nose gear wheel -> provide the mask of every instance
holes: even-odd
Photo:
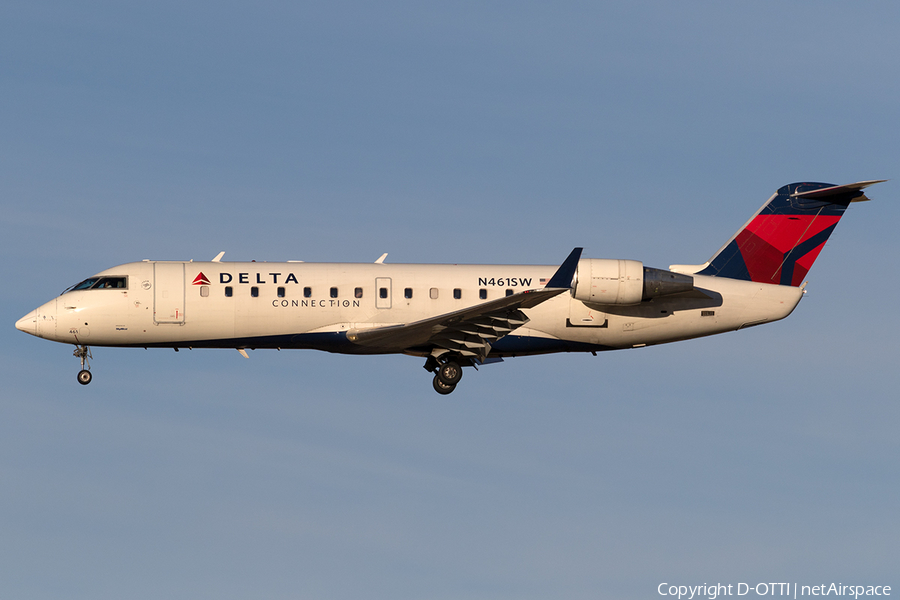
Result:
[[[90,371],[90,364],[89,362],[92,357],[90,349],[87,345],[78,345],[73,353],[75,357],[80,359],[81,363],[81,369],[77,375],[77,379],[80,384],[85,385],[89,384],[92,379],[92,375]]]

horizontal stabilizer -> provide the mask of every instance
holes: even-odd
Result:
[[[798,198],[813,199],[821,201],[835,201],[846,197],[850,197],[849,202],[866,201],[870,200],[860,191],[867,187],[888,180],[871,180],[851,184],[834,186],[824,188],[805,191],[798,190],[791,194],[791,198]],[[832,202],[841,204],[844,202]]]

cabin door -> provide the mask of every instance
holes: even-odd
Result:
[[[154,266],[154,322],[159,323],[169,323],[184,324],[184,302],[185,298],[184,263],[172,263],[156,262]]]

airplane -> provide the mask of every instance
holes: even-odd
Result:
[[[637,260],[581,258],[583,248],[575,248],[559,266],[514,265],[388,264],[385,254],[373,263],[222,262],[223,251],[210,262],[145,260],[116,266],[85,279],[17,321],[15,328],[38,337],[75,346],[74,356],[82,361],[77,381],[85,386],[91,382],[90,346],[161,348],[234,348],[246,358],[248,349],[312,349],[345,354],[403,354],[425,358],[424,369],[433,374],[433,388],[442,395],[454,392],[465,368],[500,362],[505,358],[561,352],[592,352],[643,347],[732,331],[784,319],[795,309],[806,289],[805,277],[850,203],[869,199],[862,190],[885,179],[848,184],[794,183],[781,187],[709,261],[698,265],[671,265],[668,270],[647,267]]]

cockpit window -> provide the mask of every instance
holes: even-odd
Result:
[[[126,277],[103,277],[90,289],[127,289],[126,281]]]
[[[89,278],[73,286],[66,290],[66,292],[73,291],[83,290],[88,289],[98,281],[98,278]]]
[[[64,293],[75,291],[91,289],[118,289],[123,290],[127,289],[127,277],[94,277],[85,280],[67,289]]]

